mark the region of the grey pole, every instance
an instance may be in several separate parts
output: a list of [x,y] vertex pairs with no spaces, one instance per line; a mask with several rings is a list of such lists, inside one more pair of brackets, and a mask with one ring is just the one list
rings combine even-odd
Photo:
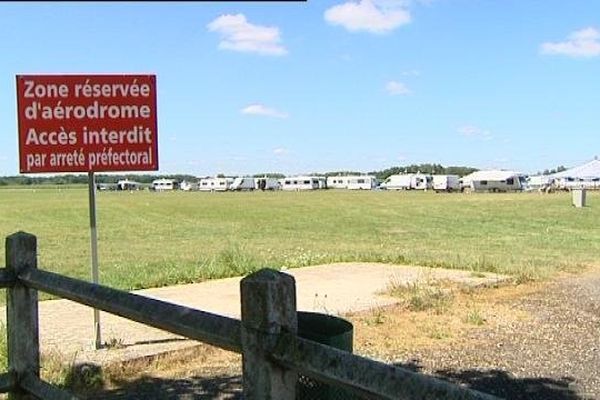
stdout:
[[[98,263],[98,248],[97,239],[96,216],[96,185],[94,172],[88,172],[89,196],[90,231],[91,235],[91,267],[92,283],[97,284],[99,283]],[[94,309],[93,312],[94,323],[95,349],[101,349],[101,336],[100,317],[100,313],[98,309]]]

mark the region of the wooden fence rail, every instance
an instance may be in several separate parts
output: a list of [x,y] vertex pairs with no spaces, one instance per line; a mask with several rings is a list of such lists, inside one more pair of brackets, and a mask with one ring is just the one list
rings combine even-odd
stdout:
[[33,397],[46,400],[69,400],[75,397],[48,384],[40,379],[40,365],[37,290],[55,295],[169,332],[242,354],[244,399],[249,400],[296,400],[296,382],[299,373],[354,393],[364,399],[386,399],[427,400],[431,399],[466,400],[495,400],[495,397],[452,384],[435,378],[365,358],[299,337],[297,333],[297,318],[295,282],[292,276],[268,269],[261,270],[242,279],[240,286],[242,319],[238,320],[74,279],[37,269],[37,245],[35,236],[20,231],[6,238],[6,269],[0,269],[0,287],[7,288],[7,314],[8,372],[0,375],[0,392],[9,394],[9,400],[24,400]]

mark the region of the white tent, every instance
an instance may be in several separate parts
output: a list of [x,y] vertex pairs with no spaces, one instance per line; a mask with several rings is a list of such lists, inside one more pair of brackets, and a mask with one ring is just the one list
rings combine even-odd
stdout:
[[596,159],[582,165],[560,172],[552,175],[556,178],[575,178],[579,179],[600,178],[600,160]]
[[600,162],[597,158],[587,163],[552,175],[555,179],[559,188],[566,189],[577,188],[600,189]]

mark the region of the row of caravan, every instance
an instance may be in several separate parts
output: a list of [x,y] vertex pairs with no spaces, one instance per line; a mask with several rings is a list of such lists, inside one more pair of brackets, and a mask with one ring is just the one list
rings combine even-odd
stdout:
[[182,182],[181,190],[216,191],[239,191],[262,190],[279,190],[290,191],[313,190],[331,188],[335,188],[355,190],[370,190],[376,188],[377,184],[377,179],[373,176],[350,176],[336,177],[310,176],[297,176],[279,179],[264,177],[263,178],[243,177],[234,178],[220,177],[214,177],[202,178],[195,184]]
[[385,181],[381,183],[380,188],[388,190],[427,190],[444,191],[448,192],[457,191],[461,189],[458,175],[432,175],[417,173],[415,174],[401,174],[389,176]]
[[[496,170],[492,171],[478,171],[461,178],[456,175],[405,174],[391,175],[380,184],[374,176],[365,175],[357,176],[332,176],[328,177],[314,176],[299,176],[280,179],[243,177],[236,178],[218,177],[203,178],[194,183],[185,181],[180,183],[172,179],[158,179],[152,182],[149,189],[153,191],[168,191],[180,189],[186,191],[236,191],[269,190],[300,191],[309,190],[328,189],[369,190],[432,190],[438,192],[498,192],[540,190],[570,190],[574,188],[600,189],[600,179],[582,180],[569,177],[565,178],[559,178],[551,176],[534,176],[528,177],[509,171]],[[133,181],[121,180],[116,185],[98,184],[98,190],[141,190],[143,185]]]
[[474,172],[461,178],[457,175],[427,174],[418,173],[414,174],[406,174],[392,175],[379,185],[382,189],[393,190],[433,190],[437,192],[453,192],[457,191],[466,192],[504,192],[525,190],[527,186],[527,182],[524,175],[519,174],[513,171],[501,170],[487,170]]
[[431,175],[416,173],[418,174],[402,174],[389,176],[385,181],[380,183],[375,176],[369,175],[334,176],[325,177],[321,176],[298,176],[279,179],[273,178],[261,178],[243,177],[237,178],[215,177],[201,178],[196,185],[183,182],[181,188],[185,190],[216,191],[278,190],[293,191],[327,189],[370,190],[378,189],[387,190],[430,190],[451,192],[461,190],[461,183],[457,175]]
[[230,191],[275,190],[295,191],[325,189],[374,190],[432,190],[438,192],[470,191],[477,192],[503,192],[537,190],[541,191],[570,190],[579,188],[600,189],[600,160],[596,159],[580,166],[548,175],[527,176],[510,170],[483,170],[474,172],[461,178],[457,175],[445,174],[408,173],[392,175],[379,183],[374,175],[321,176],[312,175],[287,177],[280,179],[269,177],[208,177],[192,182],[161,178],[153,181],[150,186],[126,179],[120,180],[115,184],[101,182],[97,186],[98,190],[140,190],[146,188],[156,191],[169,191],[179,189],[187,191]]
[[278,190],[281,188],[278,180],[274,178],[265,178],[239,177],[235,178],[223,177],[207,177],[199,180],[196,184],[190,183],[186,183],[182,185],[182,190],[217,191],[238,191],[261,190]]
[[[527,186],[523,176],[507,171],[479,171],[461,178],[456,175],[436,175],[417,173],[391,175],[381,183],[373,175],[335,176],[302,176],[288,177],[280,179],[267,177],[256,178],[252,177],[210,177],[202,178],[195,182],[184,181],[180,183],[176,180],[163,178],[154,180],[148,188],[153,191],[170,191],[174,190],[218,192],[232,191],[271,190],[298,191],[325,189],[370,190],[378,189],[383,190],[433,190],[437,192],[476,191],[507,191],[524,190]],[[115,186],[99,185],[99,190],[138,190],[144,188],[141,184],[127,180],[120,180]]]

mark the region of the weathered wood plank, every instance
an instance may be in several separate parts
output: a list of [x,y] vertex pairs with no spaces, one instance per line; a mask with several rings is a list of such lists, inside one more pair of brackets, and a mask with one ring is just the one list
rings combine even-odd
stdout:
[[302,373],[315,379],[328,383],[339,385],[350,390],[366,399],[411,400],[435,400],[439,399],[454,400],[499,400],[496,397],[466,388],[425,375],[362,357],[289,334],[283,334],[276,338],[271,354],[272,358],[291,368],[296,368]]
[[67,392],[59,389],[43,381],[37,377],[31,374],[29,374],[20,381],[20,385],[23,390],[39,399],[48,400],[77,400],[79,398]]
[[296,371],[272,362],[267,351],[272,347],[272,337],[283,332],[288,332],[295,335],[297,331],[297,319],[295,282],[292,276],[268,269],[264,269],[246,277],[241,281],[242,323],[242,339],[243,387],[245,400],[296,400],[296,384],[298,377]]
[[15,277],[14,271],[6,269],[7,268],[0,268],[0,288],[7,288],[13,286],[16,280],[16,275]]
[[87,282],[82,281],[41,270],[29,269],[19,274],[18,279],[25,284],[39,290],[87,305],[138,322],[195,340],[203,342],[236,352],[241,352],[241,324],[239,320],[166,302]]
[[[18,383],[23,376],[31,375],[39,378],[40,363],[39,340],[38,295],[36,290],[17,281],[13,286],[8,288],[6,292],[7,298],[7,331],[8,365],[9,372],[15,374]],[[18,232],[6,237],[6,265],[9,273],[13,273],[17,276],[24,271],[37,270],[37,242],[35,236],[24,232]],[[18,387],[9,392],[9,400],[24,400],[30,397]]]
[[12,390],[16,387],[16,378],[15,374],[8,372],[10,373],[4,373],[0,375],[0,393],[6,393]]

